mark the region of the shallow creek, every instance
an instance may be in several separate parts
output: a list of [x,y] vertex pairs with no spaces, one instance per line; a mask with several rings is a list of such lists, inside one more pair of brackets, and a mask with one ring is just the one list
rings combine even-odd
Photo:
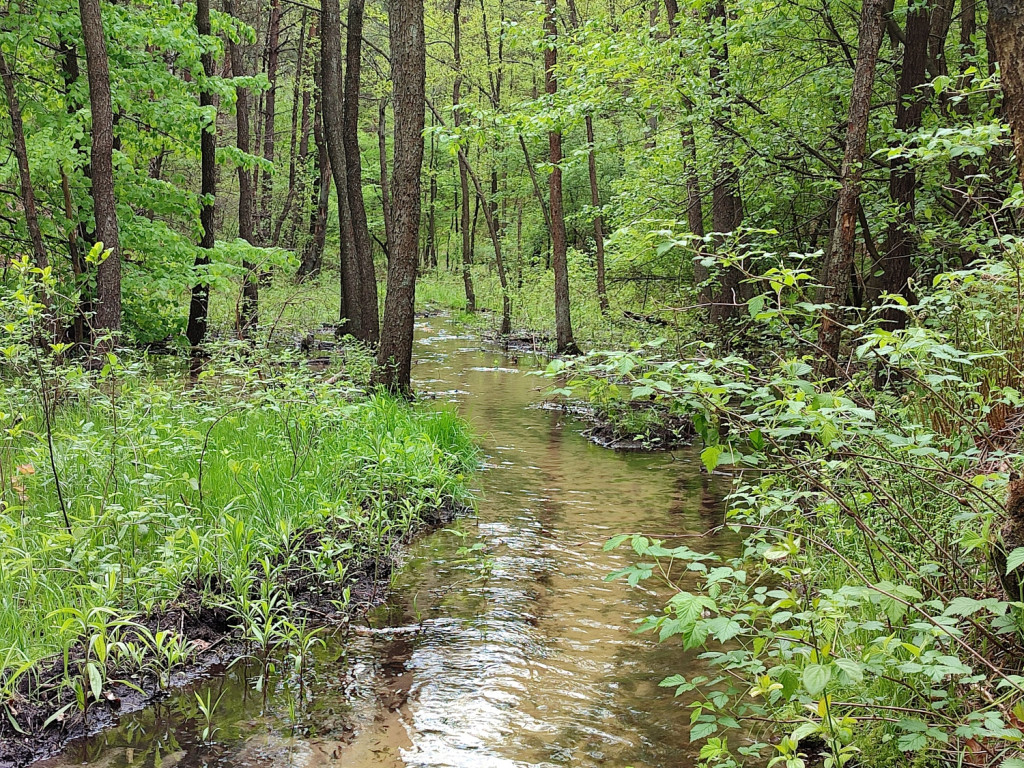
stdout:
[[[699,533],[719,523],[721,486],[700,473],[697,452],[646,455],[612,452],[590,444],[580,433],[583,426],[557,412],[538,408],[547,380],[525,374],[543,361],[482,348],[476,336],[460,334],[445,318],[428,318],[418,323],[414,373],[417,389],[459,409],[480,437],[485,464],[474,480],[479,514],[415,541],[389,599],[353,635],[328,639],[304,685],[286,675],[272,676],[262,692],[254,688],[259,669],[241,662],[136,714],[124,716],[118,727],[72,745],[63,757],[37,764],[53,768],[87,763],[118,768],[293,766],[500,768],[551,766],[662,768],[692,765],[694,756],[687,734],[689,710],[657,682],[672,673],[693,670],[695,659],[670,643],[660,647],[651,635],[633,635],[633,621],[660,610],[666,594],[602,579],[631,561],[631,550],[604,552],[601,544],[617,532]],[[218,702],[208,725],[196,698]]]

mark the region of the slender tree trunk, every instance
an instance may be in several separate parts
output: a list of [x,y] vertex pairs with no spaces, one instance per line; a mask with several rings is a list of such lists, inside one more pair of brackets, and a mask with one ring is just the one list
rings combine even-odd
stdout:
[[[466,311],[472,313],[476,311],[476,299],[472,276],[473,255],[470,231],[470,213],[468,173],[464,153],[460,151],[458,160],[459,170],[459,199],[462,242],[462,273],[466,298]],[[461,0],[454,0],[453,20],[454,26],[454,44],[455,76],[453,90],[453,120],[456,131],[462,123],[461,88],[463,77],[461,59]]]
[[[703,203],[698,170],[696,141],[692,124],[689,119],[695,109],[691,97],[683,95],[683,100],[687,113],[680,131],[684,157],[684,174],[687,204],[687,222],[690,233],[699,239],[705,237]],[[693,276],[695,285],[699,288],[698,298],[701,304],[710,305],[713,300],[707,282],[710,276],[709,270],[703,263],[705,256],[702,248],[698,246],[693,265]],[[678,29],[677,17],[679,10],[677,0],[665,0],[666,13],[671,36],[675,36]]]
[[[558,354],[577,354],[579,350],[575,342],[572,330],[567,257],[567,238],[562,199],[562,137],[560,132],[552,130],[549,134],[549,161],[552,167],[549,183],[549,203],[551,218],[552,262],[555,288],[556,350]],[[556,0],[546,0],[544,26],[547,42],[544,53],[544,75],[546,92],[552,97],[557,93],[557,82],[555,72],[557,61],[557,48]]]
[[[73,274],[80,287],[84,289],[80,282],[87,269],[78,241],[91,242],[92,235],[84,221],[79,221],[78,213],[73,201],[67,172],[61,172],[61,181],[65,215],[67,222],[67,238],[71,265]],[[64,88],[65,110],[69,116],[74,115],[78,108],[71,95],[80,75],[77,50],[76,46],[64,37],[60,37],[58,42],[60,66]],[[83,289],[75,310],[73,338],[76,344],[83,344],[89,339],[89,328],[87,320],[94,306],[93,296],[87,291]],[[92,171],[87,162],[82,170],[84,178],[89,179]],[[76,138],[73,145],[78,152],[82,149],[82,142]]]
[[[970,178],[978,174],[978,165],[968,155],[950,159],[949,166],[953,198],[957,206],[955,217],[960,224],[966,227],[974,217],[977,209],[977,203],[969,190]],[[977,31],[977,12],[978,0],[962,0],[960,18],[959,60],[961,73],[957,80],[957,90],[968,91],[974,78],[973,67],[977,54],[974,36]],[[970,101],[965,98],[960,100],[952,107],[955,114],[962,118],[968,118],[970,114]],[[966,267],[976,255],[969,248],[960,248],[961,263]]]
[[313,122],[314,141],[316,148],[314,167],[317,183],[313,189],[313,206],[310,219],[309,238],[304,249],[298,273],[299,278],[317,275],[321,270],[327,223],[331,180],[330,162],[324,132],[322,119],[321,78],[320,69],[317,65],[314,77],[315,81],[315,98]]
[[387,148],[386,139],[386,121],[387,99],[382,97],[378,102],[378,124],[377,128],[379,159],[380,189],[382,208],[382,216],[384,224],[386,250],[390,252],[392,244],[392,230],[390,196],[388,178]]
[[594,130],[592,117],[588,114],[585,118],[585,122],[588,145],[588,164],[590,187],[591,203],[595,210],[593,223],[596,249],[596,282],[600,308],[603,313],[608,313],[609,305],[606,286],[603,222],[600,212],[600,200],[596,166]]
[[[712,122],[713,143],[721,158],[713,171],[712,202],[712,228],[717,246],[723,249],[730,234],[734,233],[742,223],[743,215],[739,169],[732,159],[733,135],[732,126],[733,100],[728,91],[729,50],[726,40],[728,18],[725,0],[716,0],[709,8],[708,19],[716,35],[720,35],[721,43],[711,51],[710,85],[714,98]],[[719,271],[717,293],[712,296],[710,318],[716,325],[722,325],[738,316],[742,299],[742,271],[734,266],[727,266]]]
[[[284,223],[289,216],[296,192],[297,184],[297,166],[302,153],[297,152],[300,136],[305,142],[308,119],[308,98],[302,100],[303,92],[302,85],[306,43],[306,29],[307,11],[304,7],[301,18],[292,96],[291,125],[289,144],[289,164],[288,183],[286,197],[274,228],[271,244],[276,247],[279,243]],[[301,112],[302,122],[300,130],[300,99],[303,103]]]
[[843,307],[848,300],[851,282],[851,268],[854,262],[862,168],[866,153],[871,98],[877,61],[885,25],[884,0],[865,0],[861,16],[858,35],[859,43],[850,101],[845,150],[840,176],[841,185],[837,204],[836,225],[824,263],[819,303],[830,305],[823,311],[818,337],[821,355],[818,365],[819,373],[825,376],[838,375],[838,360],[842,331]]
[[389,25],[395,122],[392,187],[394,248],[389,257],[384,319],[378,356],[377,382],[393,390],[408,393],[411,387],[411,366],[414,320],[417,251],[420,221],[421,172],[424,152],[422,138],[425,122],[425,37],[423,0],[392,0],[389,11]]
[[428,197],[428,215],[426,241],[424,250],[423,267],[428,268],[437,266],[436,233],[436,205],[438,190],[435,155],[436,147],[436,140],[432,133],[430,143],[430,151],[428,169],[429,180]]
[[[13,148],[18,167],[21,199],[24,210],[27,230],[32,247],[34,263],[40,269],[47,269],[49,262],[38,219],[34,189],[31,176],[20,103],[17,93],[14,73],[0,49],[0,73],[6,97],[11,125]],[[39,299],[49,306],[49,294],[44,290]]]
[[359,118],[361,75],[361,53],[364,10],[364,0],[350,0],[348,5],[343,139],[346,163],[347,193],[355,251],[355,257],[360,283],[360,299],[362,340],[371,344],[377,344],[380,332],[376,275],[362,189],[362,177],[359,138]]
[[347,191],[347,173],[344,143],[344,119],[341,56],[341,32],[339,0],[321,0],[322,98],[322,117],[330,168],[335,185],[339,215],[341,301],[339,331],[363,339],[360,274],[355,254]]
[[[891,161],[889,186],[891,199],[896,210],[896,219],[888,225],[885,253],[881,266],[882,274],[877,281],[873,281],[872,300],[876,300],[882,292],[899,294],[909,301],[914,301],[909,283],[912,272],[912,254],[914,243],[914,234],[916,175],[914,169],[906,160],[898,158]],[[913,132],[921,127],[925,104],[920,88],[926,81],[930,21],[928,7],[919,7],[909,12],[905,32],[904,52],[897,93],[896,114],[894,128],[900,132]],[[906,326],[906,313],[891,308],[884,313],[884,324],[889,331]]]
[[86,55],[92,123],[90,166],[95,227],[95,238],[111,253],[98,265],[96,279],[96,305],[93,323],[97,332],[117,334],[121,327],[121,260],[119,232],[113,174],[113,117],[108,63],[100,0],[78,0]]
[[[201,196],[200,223],[203,231],[200,243],[200,250],[195,260],[197,282],[192,286],[186,337],[192,347],[197,347],[206,336],[209,308],[209,283],[205,268],[210,264],[209,255],[215,246],[216,142],[216,105],[214,94],[205,87],[200,90],[199,102],[202,109],[213,108],[214,112],[207,124],[203,116],[200,126],[201,182]],[[211,36],[210,7],[209,0],[196,0],[195,24],[198,35],[202,38]],[[200,56],[205,78],[211,78],[214,74],[213,54],[207,50]]]
[[[264,95],[263,116],[263,158],[272,165],[275,159],[276,129],[276,94],[279,64],[281,19],[281,0],[271,0],[268,25],[267,42],[266,71],[269,87]],[[273,203],[273,174],[264,171],[260,178],[261,191],[259,216],[255,226],[259,244],[265,246],[271,245],[272,239]]]
[[[240,338],[249,338],[258,326],[259,292],[259,283],[257,275],[257,265],[244,258],[242,264],[244,272],[241,304],[236,321],[236,331]],[[254,182],[252,172],[240,165],[237,170],[239,187],[238,206],[238,237],[251,244],[255,245],[254,228]],[[236,93],[236,146],[241,153],[250,154],[252,150],[250,121],[251,117],[251,92],[246,88],[237,88]],[[233,77],[242,77],[246,75],[243,54],[239,46],[228,36],[228,53]],[[234,0],[225,0],[224,9],[230,16],[235,14]]]
[[1000,80],[1004,98],[1004,109],[1010,126],[1020,177],[1024,184],[1024,0],[988,0],[989,16],[989,32],[993,48],[1000,67]]

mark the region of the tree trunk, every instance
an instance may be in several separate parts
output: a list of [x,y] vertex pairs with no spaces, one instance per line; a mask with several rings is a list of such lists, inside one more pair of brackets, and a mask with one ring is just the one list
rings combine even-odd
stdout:
[[96,305],[93,323],[99,333],[117,334],[121,328],[121,258],[112,162],[113,144],[113,118],[108,63],[100,0],[78,0],[86,57],[92,120],[90,169],[95,226],[95,237],[110,254],[98,265],[96,279]]
[[[712,202],[712,228],[717,246],[723,249],[730,234],[735,232],[742,224],[743,214],[739,169],[732,159],[733,135],[731,124],[733,105],[728,89],[729,52],[726,39],[728,18],[724,0],[717,0],[710,7],[708,19],[716,34],[721,36],[721,45],[711,51],[710,83],[714,101],[713,105],[712,128],[713,144],[721,158],[713,171]],[[727,266],[719,271],[717,292],[712,295],[710,318],[716,325],[722,325],[738,316],[742,299],[742,271],[734,266]]]
[[[259,287],[255,264],[248,260],[243,259],[242,265],[245,272],[243,279],[241,306],[236,318],[236,331],[240,339],[248,338],[258,327]],[[238,237],[251,244],[255,244],[254,231],[254,186],[252,173],[240,165],[237,170],[239,186],[238,209]],[[246,88],[237,88],[236,93],[236,146],[241,153],[250,154],[252,150],[250,122],[251,117],[251,92]],[[233,77],[244,77],[245,73],[243,54],[239,46],[227,36],[228,53]],[[234,0],[226,0],[223,10],[230,15],[235,15]]]
[[866,151],[871,98],[878,55],[885,26],[884,0],[865,0],[860,21],[858,35],[859,42],[850,101],[845,150],[840,175],[841,185],[837,203],[836,224],[822,272],[822,288],[819,293],[818,303],[830,305],[823,311],[818,337],[819,352],[818,371],[823,376],[835,376],[838,372],[838,359],[842,332],[843,306],[848,298],[851,282],[850,276],[855,254],[856,232],[862,169]]
[[[473,256],[470,233],[469,185],[467,168],[464,153],[460,151],[458,163],[459,167],[459,192],[460,218],[462,241],[462,273],[466,298],[466,311],[472,313],[476,311],[476,299],[472,276]],[[454,43],[455,75],[453,90],[453,121],[456,131],[462,123],[461,88],[463,77],[461,66],[461,0],[454,0],[453,20],[454,24]]]
[[1010,125],[1014,150],[1022,183],[1024,183],[1024,0],[988,0],[989,14],[989,32],[996,57],[1000,66],[1000,80],[1004,98],[1004,110]]
[[603,313],[608,313],[609,307],[605,278],[605,261],[603,227],[602,217],[600,213],[600,201],[596,167],[596,161],[594,148],[595,143],[592,117],[588,114],[585,118],[586,131],[588,144],[588,164],[591,199],[591,203],[595,210],[593,225],[594,229],[596,252],[596,284],[600,308]]
[[[281,0],[271,0],[267,37],[266,73],[269,86],[264,95],[263,116],[263,158],[272,165],[275,159],[276,127],[276,93],[279,63],[281,19]],[[255,226],[259,243],[262,247],[271,245],[272,237],[271,232],[273,212],[273,174],[265,171],[260,176],[261,187],[259,216]]]
[[[897,158],[890,163],[890,196],[896,211],[896,218],[888,226],[885,251],[881,266],[882,274],[873,284],[871,293],[873,302],[883,292],[900,295],[912,303],[913,299],[909,284],[912,271],[912,255],[914,240],[916,173],[906,160]],[[926,70],[929,53],[930,19],[927,7],[918,7],[909,13],[906,26],[903,61],[898,84],[895,125],[895,131],[906,133],[915,131],[921,127],[925,104],[920,88],[926,81]],[[883,321],[887,330],[895,330],[906,325],[906,314],[898,309],[885,310]]]
[[409,393],[411,386],[411,366],[414,323],[416,268],[420,219],[420,203],[425,101],[425,37],[423,0],[392,0],[389,11],[389,24],[395,123],[392,186],[394,247],[389,256],[384,319],[378,356],[377,382],[395,391]]
[[380,333],[376,276],[362,189],[362,178],[359,139],[359,118],[361,75],[361,52],[364,9],[364,0],[351,0],[348,5],[343,138],[346,164],[347,192],[355,250],[354,260],[357,266],[360,284],[360,302],[362,334],[360,338],[367,343],[376,344]]
[[[289,144],[289,162],[288,183],[286,197],[274,228],[271,244],[275,247],[279,244],[284,223],[289,216],[297,190],[297,169],[300,158],[304,158],[305,153],[297,151],[300,137],[304,145],[308,143],[308,94],[302,87],[306,42],[306,29],[307,11],[304,7],[301,19],[292,96],[291,125]],[[300,129],[300,96],[302,103]]]
[[382,96],[378,102],[378,124],[377,128],[379,157],[380,189],[383,223],[384,221],[386,251],[390,252],[392,241],[391,210],[388,177],[386,134],[386,121],[387,99]]
[[[556,350],[557,354],[579,354],[572,331],[567,258],[567,238],[562,199],[562,137],[559,131],[551,130],[549,134],[549,161],[552,167],[549,183],[549,204],[551,219],[552,262],[555,288]],[[547,41],[544,52],[544,67],[545,91],[553,98],[557,92],[557,82],[554,69],[557,63],[557,29],[555,12],[557,0],[546,0],[546,12],[544,20],[544,28]]]
[[[204,339],[207,329],[209,306],[209,283],[205,268],[210,264],[210,254],[215,246],[215,230],[214,226],[216,183],[216,111],[208,123],[200,122],[201,196],[200,223],[202,230],[199,253],[195,260],[197,282],[192,286],[186,337],[192,347],[197,347]],[[195,20],[197,33],[201,39],[211,36],[210,7],[209,0],[196,0]],[[205,78],[211,78],[214,74],[213,52],[207,51],[200,56]],[[216,108],[214,94],[206,88],[201,88],[199,99],[200,108]]]
[[438,193],[438,185],[436,173],[436,161],[435,157],[436,147],[435,137],[432,133],[430,143],[430,152],[428,168],[429,183],[428,194],[428,215],[426,241],[424,249],[423,266],[429,268],[437,266],[436,230],[436,205]]
[[[6,97],[11,124],[13,148],[19,170],[20,193],[35,265],[40,269],[46,269],[49,263],[39,224],[34,189],[31,177],[21,109],[16,89],[14,73],[0,49],[0,73]],[[49,292],[44,290],[39,299],[45,304],[49,305]]]
[[317,150],[314,165],[317,183],[313,189],[313,205],[310,219],[309,238],[304,248],[298,274],[299,279],[319,274],[322,266],[322,259],[325,241],[330,192],[331,176],[330,161],[323,129],[320,67],[317,66],[314,74],[315,86],[315,98],[313,124],[314,142]]
[[344,145],[344,120],[341,57],[341,33],[339,0],[322,0],[321,7],[322,94],[321,103],[324,132],[330,167],[336,190],[339,218],[341,303],[339,317],[339,331],[363,339],[362,313],[360,309],[361,287],[353,240],[347,193],[347,175]]

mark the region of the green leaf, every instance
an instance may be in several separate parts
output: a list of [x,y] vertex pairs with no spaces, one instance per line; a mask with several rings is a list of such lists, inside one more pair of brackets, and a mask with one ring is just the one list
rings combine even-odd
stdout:
[[706,447],[701,453],[701,460],[710,475],[718,465],[718,461],[724,450],[723,446],[714,445]]
[[825,688],[831,678],[831,668],[829,665],[817,664],[812,664],[803,669],[802,678],[803,685],[810,696],[818,696]]
[[100,699],[102,692],[102,676],[99,669],[96,664],[91,662],[86,665],[86,669],[88,676],[92,695],[96,700]]
[[691,728],[690,733],[690,742],[693,742],[704,739],[713,734],[717,731],[717,725],[714,723],[698,723]]
[[1006,575],[1008,575],[1024,564],[1024,547],[1018,547],[1011,552],[1007,557],[1006,570]]
[[630,534],[620,534],[610,539],[604,544],[603,549],[605,551],[610,551],[619,547],[625,541],[630,538]]
[[851,659],[841,658],[833,662],[839,671],[840,681],[847,685],[855,685],[863,682],[863,666],[861,663]]

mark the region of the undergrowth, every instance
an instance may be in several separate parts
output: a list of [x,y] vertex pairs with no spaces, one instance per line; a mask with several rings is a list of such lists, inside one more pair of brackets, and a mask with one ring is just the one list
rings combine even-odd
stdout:
[[716,553],[714,533],[683,539],[670,532],[622,533],[608,547],[632,545],[637,561],[610,578],[665,581],[675,592],[664,609],[639,627],[700,656],[709,674],[676,674],[661,682],[691,710],[690,738],[700,744],[703,765],[908,765],[1024,766],[1024,604],[1002,584],[1021,577],[1024,548],[1004,505],[1011,471],[1021,467],[1021,280],[1015,251],[1004,260],[936,277],[934,291],[917,305],[895,304],[908,314],[907,328],[893,332],[870,316],[851,328],[851,362],[838,380],[817,377],[816,317],[811,274],[781,267],[762,277],[747,275],[755,295],[747,304],[752,336],[775,342],[749,345],[758,356],[730,352],[710,342],[692,341],[684,355],[657,343],[550,363],[557,394],[594,402],[613,416],[635,401],[688,417],[703,446],[701,457],[708,471],[731,471],[735,479],[725,526],[748,537],[739,558]]
[[301,665],[316,642],[316,624],[356,603],[380,599],[396,557],[396,548],[417,527],[446,520],[469,501],[465,475],[475,464],[475,447],[464,423],[451,411],[428,409],[364,389],[370,357],[358,347],[340,346],[315,366],[303,355],[270,345],[222,344],[191,374],[185,362],[123,350],[84,362],[42,354],[34,338],[43,312],[28,290],[4,297],[6,324],[5,364],[0,409],[0,736],[67,727],[116,700],[115,690],[167,685],[172,672],[193,662],[202,650],[232,634],[268,669],[278,663]]

